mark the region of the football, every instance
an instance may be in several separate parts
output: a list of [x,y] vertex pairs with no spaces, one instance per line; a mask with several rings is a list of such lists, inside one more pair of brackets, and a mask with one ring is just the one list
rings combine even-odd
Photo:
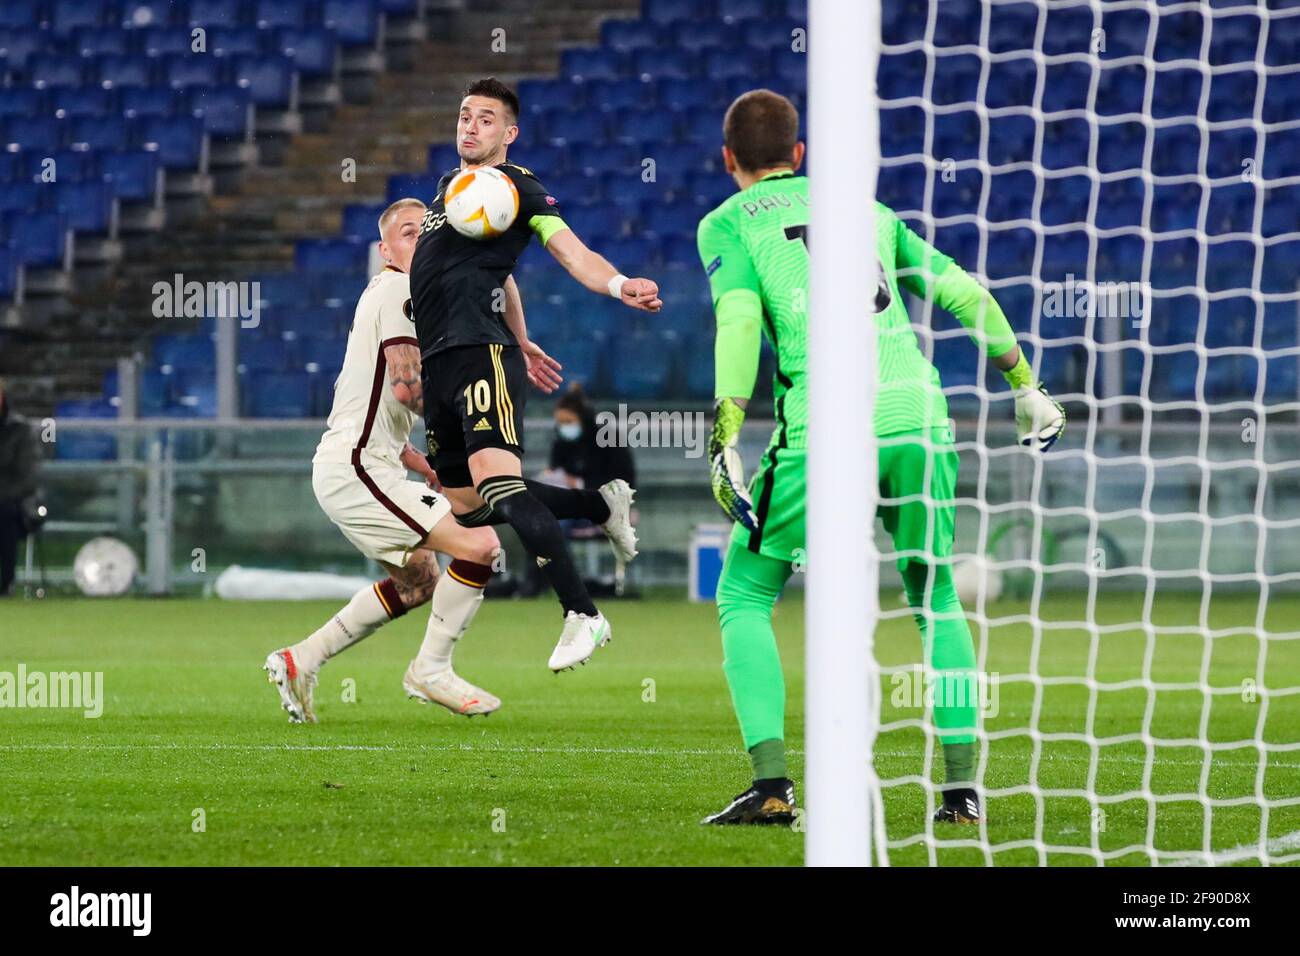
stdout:
[[447,220],[456,231],[468,238],[480,240],[500,235],[512,225],[518,213],[519,205],[518,191],[509,177],[495,168],[484,167],[461,171],[448,185],[444,195],[444,203]]

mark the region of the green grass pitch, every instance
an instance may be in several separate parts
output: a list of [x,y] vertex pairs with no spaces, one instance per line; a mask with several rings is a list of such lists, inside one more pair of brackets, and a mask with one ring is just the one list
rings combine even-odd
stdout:
[[[428,864],[799,864],[803,838],[787,829],[703,828],[698,821],[746,786],[749,776],[720,666],[721,653],[713,607],[661,600],[607,604],[615,641],[576,672],[553,675],[544,666],[561,624],[552,601],[489,601],[457,651],[457,670],[503,697],[504,709],[489,718],[468,720],[405,699],[399,682],[423,632],[423,609],[389,626],[324,667],[317,695],[318,725],[290,726],[259,667],[267,651],[307,634],[336,609],[335,603],[235,603],[200,599],[96,601],[57,599],[0,603],[0,671],[103,671],[106,704],[98,720],[56,709],[0,709],[0,860],[16,865]],[[1084,630],[1048,628],[1035,643],[1028,623],[1011,622],[987,630],[987,670],[1002,674],[986,776],[988,787],[1012,789],[1036,779],[1048,796],[1016,791],[988,800],[990,857],[972,828],[940,830],[934,847],[925,844],[925,795],[917,781],[886,788],[884,802],[893,864],[1092,864],[1081,852],[1037,853],[1032,842],[1087,849],[1094,839],[1104,853],[1145,841],[1148,828],[1161,851],[1227,850],[1259,840],[1262,812],[1252,799],[1207,813],[1196,799],[1160,801],[1154,816],[1143,798],[1104,799],[1127,792],[1193,796],[1204,785],[1211,798],[1300,797],[1300,752],[1274,753],[1263,764],[1254,746],[1206,756],[1196,745],[1156,747],[1149,780],[1141,741],[1099,748],[1053,734],[1141,734],[1148,701],[1146,689],[1099,690],[1089,728],[1089,687],[1047,683],[1040,693],[1014,675],[1081,676],[1091,663],[1101,684],[1141,677],[1146,641],[1140,629],[1090,638]],[[1197,740],[1204,719],[1210,741],[1300,741],[1300,695],[1273,697],[1261,723],[1262,700],[1233,692],[1207,699],[1194,690],[1156,693],[1148,730],[1153,737]],[[1261,642],[1253,635],[1206,640],[1191,632],[1158,637],[1148,664],[1153,681],[1197,681],[1204,665],[1215,687],[1235,688],[1255,676]],[[790,694],[787,733],[796,780],[803,771],[803,607],[795,596],[778,607],[777,624]],[[882,777],[919,779],[927,767],[923,732],[909,725],[881,734],[875,754]],[[883,621],[876,642],[884,664],[915,660],[920,644],[909,616]],[[1271,688],[1300,687],[1300,640],[1267,646],[1263,682]],[[1212,602],[1210,624],[1220,627],[1253,623],[1254,599],[1225,596]],[[1199,598],[1174,595],[1158,601],[1153,617],[1161,624],[1195,625]],[[1290,804],[1270,811],[1265,835],[1286,845],[1300,829],[1300,808]],[[1099,602],[1099,624],[1140,619],[1140,598],[1120,594]],[[1270,601],[1268,628],[1284,631],[1298,617],[1300,599],[1282,596]],[[1045,600],[1043,614],[1057,621],[1084,619],[1081,597]],[[1104,823],[1096,825],[1088,801],[1053,790],[1090,790],[1103,797]],[[883,689],[884,721],[917,719],[922,712],[895,708],[888,682]],[[1037,762],[1029,736],[1001,732],[1028,728],[1036,706],[1044,739]],[[997,617],[1028,613],[1027,606],[1005,601],[991,609]],[[1147,855],[1128,852],[1112,862],[1145,865]],[[897,613],[896,595],[883,594],[882,605]]]

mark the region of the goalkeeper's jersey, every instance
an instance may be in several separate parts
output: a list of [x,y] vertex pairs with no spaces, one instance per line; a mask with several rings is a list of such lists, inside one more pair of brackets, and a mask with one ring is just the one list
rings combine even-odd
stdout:
[[[711,285],[714,304],[730,290],[747,289],[757,293],[762,303],[764,333],[775,353],[774,405],[778,428],[773,440],[791,448],[806,448],[807,418],[807,311],[809,276],[806,231],[809,215],[808,179],[789,172],[774,173],[728,198],[702,220],[698,232],[699,252]],[[953,263],[909,229],[888,207],[876,202],[877,251],[880,264],[880,282],[872,308],[876,316],[878,377],[874,423],[877,436],[931,427],[946,422],[949,414],[937,371],[921,350],[899,291],[899,280],[917,295],[928,296],[932,280]]]

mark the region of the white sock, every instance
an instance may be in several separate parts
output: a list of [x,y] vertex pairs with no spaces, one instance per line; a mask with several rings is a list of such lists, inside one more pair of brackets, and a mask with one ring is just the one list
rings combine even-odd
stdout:
[[415,663],[417,672],[424,674],[432,674],[450,668],[454,644],[468,628],[483,600],[483,590],[491,571],[490,567],[457,560],[453,562],[436,584],[432,597],[426,634]]
[[[355,594],[349,603],[314,633],[291,648],[300,667],[309,670],[319,668],[324,662],[368,636],[388,621],[405,612],[389,579],[363,589]],[[394,605],[397,613],[390,613],[389,605]]]

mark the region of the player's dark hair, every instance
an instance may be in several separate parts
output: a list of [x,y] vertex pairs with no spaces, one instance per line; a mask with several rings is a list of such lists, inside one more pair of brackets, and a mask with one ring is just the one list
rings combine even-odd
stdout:
[[770,90],[758,89],[744,93],[731,104],[724,117],[723,126],[724,142],[742,170],[749,172],[781,166],[793,166],[792,154],[798,139],[799,113],[789,99]]
[[595,410],[582,387],[579,383],[573,382],[556,402],[556,410],[568,410],[585,422],[595,421]]
[[504,83],[493,76],[472,81],[465,88],[462,93],[462,99],[471,95],[480,96],[496,99],[503,103],[510,112],[509,119],[512,123],[516,121],[520,113],[520,103],[517,95]]

